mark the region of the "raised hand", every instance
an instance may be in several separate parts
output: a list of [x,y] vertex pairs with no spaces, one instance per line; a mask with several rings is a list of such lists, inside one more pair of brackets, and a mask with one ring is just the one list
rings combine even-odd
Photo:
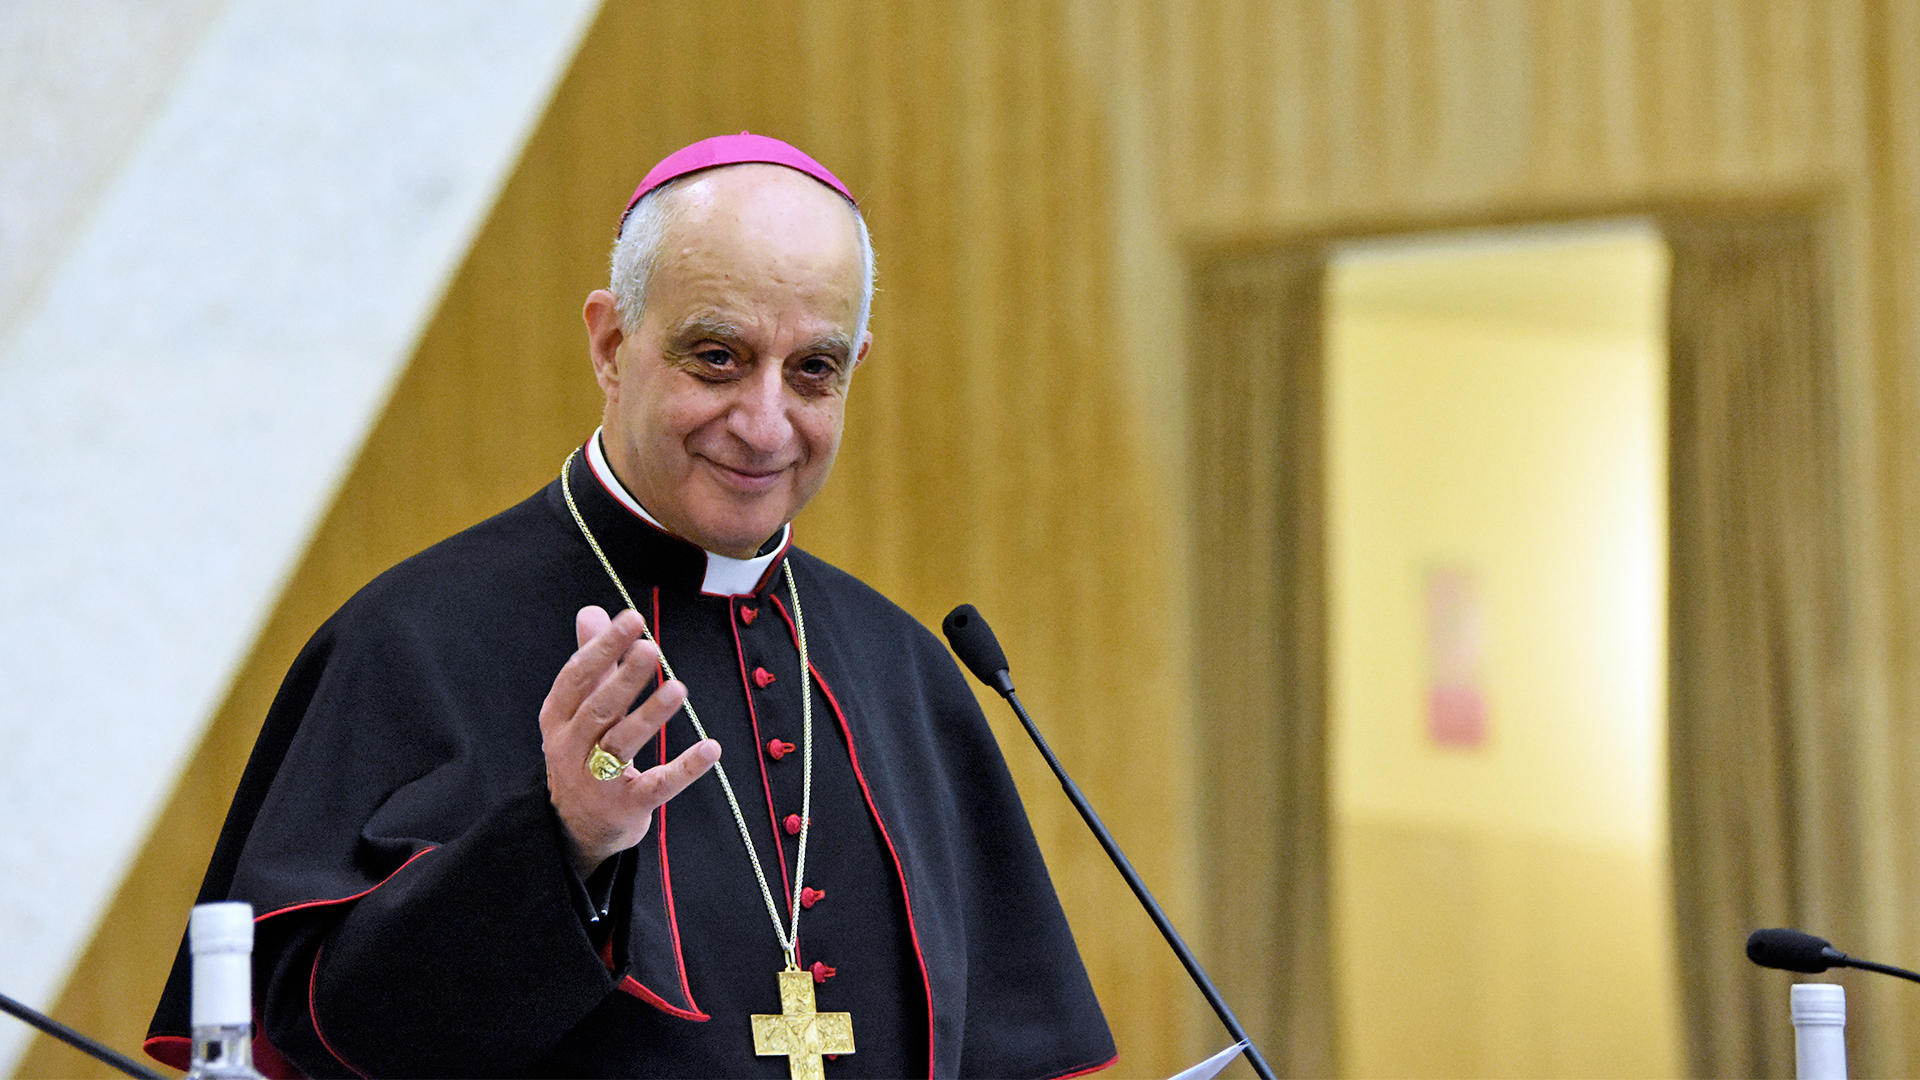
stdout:
[[718,742],[702,739],[667,763],[643,769],[632,763],[611,780],[597,780],[588,767],[596,746],[626,763],[679,711],[687,696],[683,683],[667,680],[636,708],[631,703],[659,674],[660,650],[644,638],[642,618],[630,609],[611,619],[601,607],[587,606],[576,614],[577,650],[558,673],[539,716],[551,800],[565,828],[569,843],[569,859],[585,879],[608,857],[638,843],[647,833],[653,812],[705,773],[721,755]]

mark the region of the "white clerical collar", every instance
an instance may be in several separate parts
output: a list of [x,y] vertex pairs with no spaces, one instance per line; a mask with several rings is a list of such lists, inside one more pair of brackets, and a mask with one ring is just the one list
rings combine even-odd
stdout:
[[[745,561],[706,551],[706,569],[701,591],[711,595],[733,596],[750,594],[757,588],[771,566],[784,552],[790,541],[790,524],[783,526],[778,542],[769,553]],[[601,446],[601,430],[597,428],[587,445],[587,459],[601,485],[629,510],[663,533],[673,534],[648,512],[627,490],[614,473],[604,456]]]

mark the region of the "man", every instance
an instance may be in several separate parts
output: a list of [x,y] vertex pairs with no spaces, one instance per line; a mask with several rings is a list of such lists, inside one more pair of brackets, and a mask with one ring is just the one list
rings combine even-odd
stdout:
[[[700,1076],[1067,1076],[1110,1065],[1114,1049],[996,745],[946,650],[912,618],[851,577],[790,546],[790,522],[824,483],[837,449],[851,377],[867,353],[873,261],[857,206],[833,174],[789,145],[745,133],[696,143],[655,166],[636,192],[616,248],[613,289],[590,294],[584,311],[594,372],[606,398],[602,427],[540,494],[388,570],[333,616],[296,660],[265,723],[200,896],[249,900],[258,914],[255,972],[264,1065],[319,1075],[573,1075]],[[185,1060],[187,964],[177,963],[147,1045],[161,1060]]]

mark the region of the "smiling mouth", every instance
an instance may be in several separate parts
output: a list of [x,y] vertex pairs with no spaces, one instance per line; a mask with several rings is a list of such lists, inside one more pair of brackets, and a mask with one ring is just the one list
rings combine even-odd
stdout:
[[787,470],[783,469],[764,470],[760,469],[750,470],[738,468],[707,459],[709,465],[726,481],[733,486],[754,490],[759,490],[770,486]]

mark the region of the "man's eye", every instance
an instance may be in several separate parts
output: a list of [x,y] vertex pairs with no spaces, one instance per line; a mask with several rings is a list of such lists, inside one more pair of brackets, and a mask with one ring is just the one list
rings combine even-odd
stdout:
[[734,360],[732,354],[728,350],[715,348],[711,349],[700,350],[694,353],[695,359],[705,366],[715,368],[724,368],[730,366]]

